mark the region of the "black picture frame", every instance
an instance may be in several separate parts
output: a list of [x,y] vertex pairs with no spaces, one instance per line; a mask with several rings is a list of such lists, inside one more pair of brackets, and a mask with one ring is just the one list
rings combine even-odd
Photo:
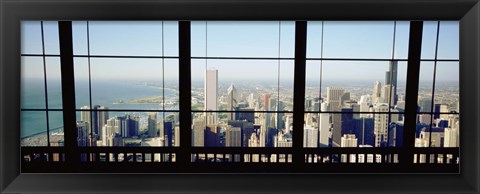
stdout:
[[[47,193],[80,192],[107,193],[130,192],[134,193],[151,192],[192,192],[207,193],[218,192],[227,193],[260,192],[279,193],[305,192],[324,193],[391,193],[420,192],[443,193],[476,193],[480,192],[479,181],[479,133],[478,104],[480,84],[478,79],[480,60],[480,4],[478,0],[368,0],[334,0],[244,0],[200,0],[114,1],[104,0],[100,1],[50,0],[24,1],[0,0],[1,41],[0,54],[1,59],[0,72],[0,150],[0,193],[19,193],[30,192]],[[277,175],[273,174],[147,174],[20,174],[20,154],[18,137],[20,136],[20,32],[20,20],[154,20],[160,20],[460,20],[460,67],[461,135],[460,139],[461,147],[460,174],[292,174]]]

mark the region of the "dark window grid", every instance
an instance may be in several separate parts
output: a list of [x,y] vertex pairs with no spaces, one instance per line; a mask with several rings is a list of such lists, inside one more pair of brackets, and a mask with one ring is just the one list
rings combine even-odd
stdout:
[[43,21],[40,21],[41,33],[41,38],[42,54],[40,55],[42,58],[43,70],[44,92],[45,98],[45,102],[46,112],[45,110],[46,117],[47,137],[47,146],[50,147],[50,136],[49,115],[48,93],[47,76],[46,63],[45,44],[44,29],[44,25]]
[[272,111],[256,110],[258,111],[242,110],[235,111],[227,110],[192,110],[191,113],[206,113],[211,112],[215,113],[218,112],[223,113],[221,112],[230,113],[235,113],[239,112],[246,113],[294,113],[294,111]]
[[[434,112],[435,87],[436,83],[436,74],[438,55],[438,47],[439,41],[440,25],[440,21],[437,21],[437,29],[435,39],[435,49],[434,60],[433,79],[432,93],[431,104],[431,112]],[[429,142],[428,147],[431,147],[432,141],[432,128],[433,124],[434,114],[430,114],[430,123],[429,128],[430,126],[429,137]]]
[[[319,97],[321,97],[322,92],[323,61],[328,61],[328,59],[323,58],[324,44],[323,45],[324,36],[323,38],[324,27],[324,23],[322,20],[321,42],[321,49],[320,58],[315,59],[320,61],[320,71],[319,86],[320,84],[319,93]],[[395,60],[395,49],[396,27],[396,21],[394,21],[393,30],[392,42],[392,46],[391,59],[373,59],[369,60],[363,59],[356,59],[359,61],[402,61],[400,60]],[[310,112],[316,113],[343,113],[340,111],[313,111]],[[388,103],[389,107],[387,114],[391,114],[391,109],[393,106],[391,100],[390,96],[389,98],[388,99]],[[393,89],[394,88],[390,87],[389,92],[389,96],[393,95]],[[342,60],[346,61],[351,59],[338,58],[340,59],[337,60]],[[390,82],[391,84],[393,80],[393,76],[390,76]],[[391,121],[391,119],[389,115],[388,119],[389,124]],[[310,58],[306,58],[306,61],[310,60],[315,61]],[[361,112],[359,112],[354,112],[351,114],[357,114]],[[305,111],[303,112],[306,113],[311,111]],[[403,60],[408,62],[408,59]],[[377,112],[377,114],[380,113],[384,113],[382,112]],[[387,142],[389,139],[389,137],[387,137]],[[365,113],[368,114],[373,114],[371,113]],[[320,126],[316,127],[319,129]],[[389,72],[392,73],[393,75],[393,72]]]
[[[90,109],[93,107],[92,100],[92,95],[91,72],[91,58],[154,58],[158,58],[162,59],[162,96],[165,96],[165,83],[164,76],[165,72],[164,67],[165,62],[164,59],[167,58],[177,59],[180,57],[171,57],[165,56],[164,52],[165,48],[164,43],[164,23],[162,20],[162,33],[161,31],[162,40],[161,44],[162,50],[161,56],[134,56],[100,55],[91,55],[90,50],[90,35],[89,20],[86,24],[87,30],[86,28],[87,40],[87,55],[73,55],[73,57],[82,57],[88,59],[88,73],[89,79],[88,77],[89,87],[89,109],[83,109],[83,111],[89,111],[91,112],[95,110]],[[162,113],[169,112],[176,112],[179,110],[165,110],[165,103],[162,103],[163,110],[148,110],[143,109],[139,110],[130,110],[114,109],[102,110],[108,112],[108,111],[115,112],[164,112]],[[93,133],[93,123],[90,123],[91,127],[90,128],[90,133]],[[90,114],[90,120],[93,120],[93,114]],[[163,119],[165,120],[165,114],[162,114]],[[165,101],[164,97],[162,100]],[[98,109],[94,111],[99,111]],[[78,111],[78,109],[75,110]]]
[[[173,56],[140,56],[118,55],[73,55],[74,57],[79,58],[86,58],[90,57],[91,58],[135,58],[168,59],[179,59],[179,57]],[[279,58],[273,57],[191,57],[191,59],[216,59],[221,60],[225,59],[240,60],[294,60],[294,58],[287,58],[283,57]],[[305,58],[309,61],[322,61],[320,60],[329,61],[386,61],[384,62],[392,61],[392,59],[371,58]],[[50,57],[60,57],[60,55],[50,54],[21,54],[22,57],[43,57],[41,56]],[[431,62],[435,61],[442,62],[459,62],[459,59],[421,59],[422,62]],[[393,59],[394,61],[398,61],[405,62],[409,59]]]
[[178,110],[167,110],[151,109],[153,110],[145,109],[75,109],[75,111],[80,112],[90,112],[94,111],[99,112],[181,112]]
[[129,111],[131,111],[130,109]]
[[350,112],[332,111],[304,111],[304,113],[314,113],[323,114],[321,113],[328,114],[405,114],[405,112],[373,112],[364,112],[360,111],[354,112]]
[[449,112],[437,112],[431,111],[433,112],[417,112],[417,114],[451,114],[458,115],[461,113],[457,112],[453,112],[455,111]]

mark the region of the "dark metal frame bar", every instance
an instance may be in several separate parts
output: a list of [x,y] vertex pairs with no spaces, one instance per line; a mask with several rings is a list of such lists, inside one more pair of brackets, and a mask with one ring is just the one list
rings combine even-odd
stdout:
[[400,160],[402,164],[404,169],[408,169],[412,166],[413,156],[413,151],[415,144],[415,132],[416,124],[418,92],[418,88],[420,68],[421,48],[422,43],[423,21],[411,21],[410,24],[408,57],[409,59],[407,65],[407,74],[406,97],[405,113],[404,118],[405,118],[404,127],[405,128],[403,136],[403,149],[404,149],[401,153]]
[[79,154],[77,147],[77,142],[75,105],[75,87],[74,74],[73,51],[72,28],[72,21],[58,21],[59,31],[60,54],[61,68],[62,94],[63,112],[64,134],[66,153],[66,159],[67,163],[73,164],[80,161]]
[[307,21],[295,21],[295,46],[294,79],[295,79],[294,86],[294,101],[293,105],[294,115],[298,115],[293,117],[293,128],[296,129],[293,135],[292,139],[293,143],[293,147],[295,152],[293,156],[293,163],[300,166],[304,165],[304,155],[302,154],[303,148],[303,138],[304,110],[305,88],[306,60],[307,38]]

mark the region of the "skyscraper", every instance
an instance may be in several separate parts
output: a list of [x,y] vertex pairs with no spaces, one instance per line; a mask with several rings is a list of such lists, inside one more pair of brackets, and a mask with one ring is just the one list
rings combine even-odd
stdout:
[[305,126],[304,127],[304,131],[303,146],[305,147],[312,148],[316,148],[318,145],[318,128],[312,127],[307,125]]
[[330,106],[329,111],[338,111],[340,110],[341,102],[341,98],[345,91],[346,90],[342,88],[328,87],[327,88],[327,101],[329,105]]
[[[319,116],[319,126],[320,130],[319,139],[319,147],[328,147],[329,145],[330,131],[330,127],[329,114],[325,113],[321,113]],[[321,106],[321,111],[328,111],[328,103],[324,102],[323,102]]]
[[375,81],[374,84],[373,92],[372,96],[371,100],[372,98],[372,104],[375,104],[380,102],[381,95],[381,91],[382,85],[379,81]]
[[203,147],[205,144],[205,130],[206,124],[204,119],[203,116],[199,116],[201,117],[194,118],[192,123],[193,125],[193,129],[192,136],[193,134],[192,141],[192,146],[199,147]]
[[[81,111],[81,116],[80,120],[83,121],[87,122],[91,127],[88,128],[92,130],[92,134],[95,138],[102,139],[102,135],[101,130],[104,125],[105,125],[107,120],[109,116],[108,112],[104,110],[108,110],[108,107],[97,105],[96,104],[91,112],[89,111],[90,107],[89,106],[85,106],[81,107],[81,110],[85,110],[86,111]],[[92,113],[92,116],[89,114]]]
[[398,65],[398,61],[390,61],[389,67],[389,71],[387,71],[388,75],[388,78],[386,75],[385,85],[391,85],[393,86],[392,95],[393,100],[391,104],[392,106],[396,105],[397,101],[398,101],[397,90],[397,75]]
[[[205,83],[204,87],[205,99],[205,110],[218,110],[217,104],[218,88],[218,70],[216,69],[207,69],[205,73]],[[213,112],[213,117],[214,123],[212,124],[216,124],[217,120],[216,116],[218,116],[214,113]]]
[[276,127],[278,130],[282,130],[284,128],[283,115],[284,115],[283,112],[279,112],[284,110],[284,106],[282,101],[278,101],[278,106],[276,108],[277,111],[275,119],[276,119]]
[[226,132],[226,147],[241,147],[241,129],[240,127],[236,127],[228,126]]
[[[387,143],[388,135],[388,114],[386,114],[378,113],[374,115],[374,127],[375,143],[375,147],[379,147],[383,144]],[[388,112],[389,109],[388,104],[382,103],[381,104],[377,104],[375,107],[375,111],[378,112]]]
[[148,133],[149,137],[157,137],[157,114],[156,112],[152,112],[148,114]]
[[79,147],[83,147],[88,146],[90,141],[89,140],[89,126],[87,122],[83,121],[78,121],[76,122],[77,134],[77,144]]
[[381,103],[386,103],[390,105],[392,107],[394,107],[395,103],[394,93],[393,91],[397,89],[393,86],[388,84],[389,85],[385,84],[381,89]]
[[[227,110],[230,111],[234,111],[237,106],[237,104],[238,94],[236,89],[234,85],[232,83],[229,88],[227,90]],[[235,118],[235,114],[234,112],[230,112],[227,117],[229,121],[230,120],[234,120]]]

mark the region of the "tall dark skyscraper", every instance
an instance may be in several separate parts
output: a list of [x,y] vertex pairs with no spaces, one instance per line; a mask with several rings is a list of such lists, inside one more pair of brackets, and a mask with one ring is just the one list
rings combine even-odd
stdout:
[[391,61],[389,66],[389,70],[385,72],[385,85],[393,85],[394,87],[392,92],[393,94],[394,100],[393,105],[397,105],[396,104],[398,100],[397,91],[397,83],[398,61]]

